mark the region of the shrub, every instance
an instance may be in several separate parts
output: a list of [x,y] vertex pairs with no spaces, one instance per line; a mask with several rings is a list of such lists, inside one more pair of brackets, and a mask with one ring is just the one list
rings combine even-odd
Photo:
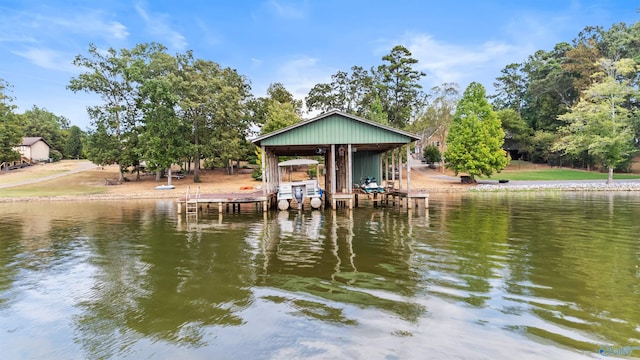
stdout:
[[441,154],[437,146],[433,145],[430,145],[424,148],[423,157],[426,163],[432,163],[439,162],[441,159]]

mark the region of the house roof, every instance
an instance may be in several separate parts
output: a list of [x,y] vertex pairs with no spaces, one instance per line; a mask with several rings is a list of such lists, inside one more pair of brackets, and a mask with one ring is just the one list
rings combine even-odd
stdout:
[[50,146],[46,140],[45,141],[43,137],[23,137],[22,140],[22,142],[20,146],[31,146],[38,142],[38,141],[42,141],[45,142],[50,148]]
[[315,150],[327,147],[332,144],[352,144],[357,146],[358,151],[362,150],[383,151],[400,146],[420,139],[416,135],[337,110],[332,110],[311,119],[305,120],[300,122],[254,139],[253,143],[259,146],[264,146],[280,155],[313,155]]

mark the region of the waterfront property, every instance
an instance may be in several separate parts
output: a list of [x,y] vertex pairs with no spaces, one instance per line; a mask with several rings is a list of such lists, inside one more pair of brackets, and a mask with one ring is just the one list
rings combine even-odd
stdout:
[[[345,207],[352,209],[365,199],[375,205],[384,204],[403,205],[411,209],[420,202],[428,208],[428,192],[411,190],[411,169],[406,160],[410,158],[410,144],[420,138],[415,135],[336,110],[334,110],[254,139],[253,143],[261,148],[262,183],[260,193],[220,194],[191,194],[187,191],[186,197],[178,199],[179,212],[184,204],[187,212],[197,213],[200,206],[217,206],[220,212],[231,205],[234,212],[243,204],[251,203],[265,211],[277,205],[281,210],[290,209],[292,201],[296,208],[319,208],[323,202],[332,208]],[[290,163],[280,161],[280,157],[291,157],[322,158],[324,165],[321,171],[314,171],[315,180],[300,180],[283,184],[282,166],[305,166],[318,161],[309,159]],[[295,199],[295,190],[300,190],[300,199]],[[374,182],[376,191],[371,190]]]
[[411,192],[411,167],[403,165],[402,147],[406,152],[406,159],[410,158],[410,144],[419,139],[416,135],[336,110],[334,110],[254,139],[253,143],[262,149],[262,190],[265,197],[277,192],[280,180],[278,174],[279,157],[322,157],[324,162],[323,174],[316,174],[324,178],[323,190],[326,202],[334,209],[341,205],[351,208],[355,205],[356,195],[365,196],[369,194],[363,191],[363,185],[367,179],[384,179],[384,192],[406,200],[408,208],[414,206],[416,199],[423,199],[426,207],[428,194]]

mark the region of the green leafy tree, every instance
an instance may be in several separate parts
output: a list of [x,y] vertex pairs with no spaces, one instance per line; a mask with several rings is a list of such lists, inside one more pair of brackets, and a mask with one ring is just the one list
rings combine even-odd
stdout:
[[168,169],[168,185],[171,185],[172,178],[171,173],[171,166],[187,156],[190,148],[190,127],[176,115],[175,110],[178,99],[173,90],[171,80],[164,76],[152,77],[144,83],[141,89],[141,107],[144,119],[144,126],[140,136],[140,145],[141,157],[147,164],[151,170]]
[[256,110],[255,114],[261,113],[258,102],[250,102],[250,87],[247,80],[233,69],[221,67],[218,63],[211,61],[194,58],[191,51],[177,56],[178,65],[175,88],[178,94],[179,116],[192,127],[191,146],[194,165],[194,181],[199,182],[200,164],[201,159],[207,159],[207,163],[214,164],[224,163],[226,158],[233,155],[234,149],[230,149],[229,144],[223,144],[221,148],[216,148],[223,137],[238,137],[239,142],[249,131],[251,123],[262,121],[249,115],[251,110]]
[[466,89],[457,107],[447,138],[447,149],[444,155],[447,167],[455,171],[456,175],[461,172],[467,173],[473,179],[479,175],[491,176],[494,171],[501,171],[508,163],[508,158],[502,147],[504,140],[504,133],[499,120],[486,98],[485,88],[480,84],[473,82]]
[[364,116],[367,119],[384,125],[388,125],[388,116],[384,109],[383,105],[379,98],[377,95],[371,103],[368,109],[365,111]]
[[423,158],[425,162],[430,163],[440,162],[442,156],[440,152],[438,147],[434,145],[429,145],[424,148],[423,154]]
[[559,117],[567,125],[561,129],[562,138],[555,148],[575,156],[585,151],[599,161],[604,167],[608,168],[608,183],[612,183],[614,169],[628,160],[637,150],[634,145],[635,136],[634,115],[624,104],[637,93],[629,78],[637,73],[638,67],[632,59],[622,59],[618,61],[604,59],[600,61],[602,72],[597,73],[596,80],[583,94],[582,99],[565,114]]
[[68,134],[67,141],[64,150],[64,154],[66,158],[73,158],[78,159],[84,157],[83,150],[83,141],[82,139],[84,135],[82,131],[79,127],[74,125],[69,129]]
[[527,86],[527,80],[525,72],[524,74],[522,64],[513,63],[506,66],[501,72],[502,75],[497,78],[495,83],[494,81],[495,94],[491,96],[495,108],[499,110],[508,108],[514,110],[520,114],[525,104],[525,97]]
[[45,109],[40,108],[34,105],[31,109],[25,111],[22,124],[24,136],[31,137],[43,137],[52,148],[54,150],[64,153],[65,145],[67,142],[67,134],[69,127],[69,121],[65,117],[56,115]]
[[420,81],[422,77],[426,76],[426,73],[413,69],[419,61],[411,57],[411,52],[403,46],[398,45],[393,48],[389,54],[383,56],[382,60],[387,62],[377,67],[374,73],[374,79],[378,94],[383,104],[384,109],[388,116],[388,123],[392,126],[399,128],[404,128],[411,121],[414,110],[420,107],[424,99],[421,89]]
[[262,130],[262,134],[266,134],[297,123],[301,120],[295,111],[295,107],[290,103],[286,103],[282,104],[278,102],[271,102],[267,108],[266,120]]
[[16,151],[13,148],[21,143],[21,138],[23,134],[20,124],[20,115],[14,113],[15,105],[11,104],[12,99],[7,93],[7,89],[10,85],[0,78],[0,163],[14,161],[20,159],[20,154]]
[[88,159],[94,163],[100,165],[109,165],[117,163],[120,156],[119,150],[120,146],[120,142],[117,136],[113,131],[113,129],[107,126],[108,121],[96,121],[96,128],[89,132],[87,140],[87,147],[86,151]]
[[366,117],[372,103],[376,97],[373,78],[369,72],[360,66],[352,66],[350,74],[343,71],[339,71],[332,75],[330,83],[321,83],[314,86],[310,91],[305,100],[307,107],[311,110],[317,110],[324,112],[335,109],[356,115]]
[[89,115],[94,125],[98,128],[97,132],[114,136],[116,141],[110,141],[103,144],[116,148],[92,151],[93,154],[103,152],[110,154],[105,159],[111,158],[113,162],[118,164],[120,168],[120,180],[124,179],[124,172],[130,166],[139,164],[138,138],[139,134],[141,117],[140,109],[137,107],[139,95],[138,93],[140,74],[136,72],[141,66],[133,67],[134,63],[147,63],[152,55],[166,50],[161,44],[153,43],[149,44],[140,44],[130,50],[126,49],[117,50],[110,48],[105,51],[100,50],[93,44],[89,45],[88,56],[78,55],[72,63],[85,71],[70,81],[68,88],[75,92],[81,91],[99,94],[104,104],[88,108]]
[[495,112],[505,133],[505,142],[512,147],[516,148],[521,152],[529,152],[532,134],[532,130],[514,109],[506,108]]

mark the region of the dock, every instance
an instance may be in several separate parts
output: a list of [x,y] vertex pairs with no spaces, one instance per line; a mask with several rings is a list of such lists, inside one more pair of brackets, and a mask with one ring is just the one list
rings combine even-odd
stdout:
[[222,213],[224,209],[228,212],[239,212],[241,204],[254,204],[257,211],[261,208],[264,212],[268,211],[269,207],[273,206],[275,199],[275,194],[270,194],[264,195],[262,191],[249,192],[245,193],[217,194],[200,194],[198,190],[195,195],[191,195],[187,189],[187,196],[177,199],[178,209],[178,213],[182,213],[183,206],[187,214],[192,213],[196,213],[204,207],[208,208],[217,207],[218,212]]
[[[257,191],[241,193],[232,193],[200,194],[199,187],[193,195],[191,194],[188,187],[185,196],[177,199],[178,213],[181,214],[184,208],[187,214],[196,214],[204,209],[217,208],[218,213],[227,212],[240,212],[241,204],[254,204],[256,210],[266,212],[271,208],[276,208],[276,193],[265,194],[261,191]],[[427,210],[429,206],[429,193],[423,191],[409,192],[398,190],[389,190],[381,193],[375,192],[369,193],[361,192],[326,194],[325,205],[334,210],[341,208],[353,209],[364,203],[371,204],[375,207],[382,206],[404,207],[411,209],[422,206]]]

